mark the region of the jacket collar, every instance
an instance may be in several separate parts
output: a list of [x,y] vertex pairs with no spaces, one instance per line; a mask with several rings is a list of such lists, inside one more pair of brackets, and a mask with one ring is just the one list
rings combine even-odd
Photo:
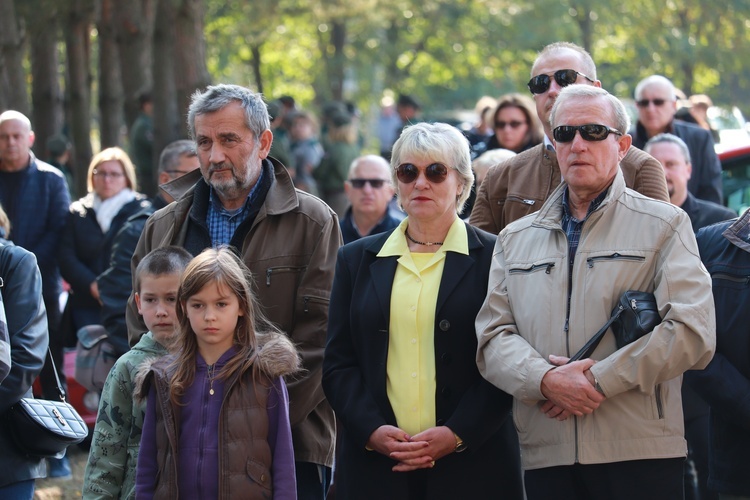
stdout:
[[728,240],[733,244],[746,252],[750,252],[750,209],[745,211],[743,215],[730,225],[722,234]]
[[[563,181],[552,193],[537,214],[532,223],[532,225],[554,229],[559,229],[563,214],[562,200],[563,194],[568,187],[567,183]],[[598,208],[594,213],[600,211],[605,210],[612,200],[619,198],[624,192],[626,187],[622,171],[618,168],[615,178],[609,188],[608,193]]]
[[[260,215],[267,214],[271,215],[289,212],[299,206],[299,198],[292,181],[285,167],[276,159],[269,157],[264,160],[263,166],[270,166],[273,172],[274,180],[261,209]],[[199,168],[172,181],[159,186],[164,192],[172,196],[175,200],[179,200],[184,196],[193,194],[196,185],[203,179]]]
[[[370,242],[365,246],[365,251],[371,253],[370,273],[383,316],[388,325],[390,321],[390,313],[392,286],[397,266],[398,256],[375,257],[395,229],[372,237]],[[483,244],[477,235],[477,231],[474,227],[464,223],[466,228],[469,255],[460,254],[455,252],[447,252],[436,305],[436,312],[440,311],[447,298],[475,262],[473,251],[482,248]]]

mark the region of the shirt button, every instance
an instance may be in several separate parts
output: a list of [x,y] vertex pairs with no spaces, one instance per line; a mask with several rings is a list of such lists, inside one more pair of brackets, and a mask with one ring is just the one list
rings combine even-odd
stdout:
[[412,406],[412,411],[417,412],[418,410],[418,409],[415,405],[413,408]]
[[411,378],[415,378],[417,377],[417,373],[416,372],[412,372],[411,376],[413,377]]
[[413,305],[411,308],[411,311],[415,311],[416,309],[415,305],[414,307]]
[[411,342],[412,344],[416,344],[417,343],[417,339],[416,338],[412,338]]
[[418,278],[415,279],[416,283],[421,283],[421,280]]

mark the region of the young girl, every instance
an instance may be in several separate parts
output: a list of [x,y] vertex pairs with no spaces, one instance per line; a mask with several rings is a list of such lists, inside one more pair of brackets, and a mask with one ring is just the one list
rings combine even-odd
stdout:
[[136,393],[139,398],[147,397],[147,408],[143,428],[136,477],[136,498],[253,498],[296,499],[294,462],[286,385],[281,377],[299,370],[298,356],[292,343],[262,316],[250,288],[253,276],[233,252],[226,248],[206,250],[190,262],[181,280],[176,310],[179,326],[177,351],[145,368],[143,378]]

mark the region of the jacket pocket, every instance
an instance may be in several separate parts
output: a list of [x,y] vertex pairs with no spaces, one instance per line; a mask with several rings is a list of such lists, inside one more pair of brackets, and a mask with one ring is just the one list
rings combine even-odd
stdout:
[[724,272],[716,272],[711,274],[711,276],[715,286],[728,288],[739,289],[747,288],[750,283],[750,276]]
[[520,203],[525,205],[532,206],[536,204],[536,201],[532,199],[529,199],[518,196],[511,195],[506,198],[506,202],[513,202]]
[[544,270],[546,274],[550,274],[552,269],[556,264],[549,262],[551,263],[546,263],[534,264],[528,267],[524,267],[508,268],[508,274],[530,274],[539,271]]
[[625,261],[643,262],[646,260],[645,256],[639,255],[635,255],[623,254],[616,252],[608,255],[604,255],[589,257],[586,260],[588,268],[593,268],[596,263],[602,262]]
[[247,461],[246,468],[246,473],[251,480],[267,490],[271,491],[271,478],[270,471],[260,463],[251,459]]
[[263,305],[263,309],[268,318],[280,328],[287,333],[292,331],[295,321],[295,309],[299,296],[299,287],[307,266],[284,265],[265,268],[265,282],[259,280],[257,288],[259,302]]

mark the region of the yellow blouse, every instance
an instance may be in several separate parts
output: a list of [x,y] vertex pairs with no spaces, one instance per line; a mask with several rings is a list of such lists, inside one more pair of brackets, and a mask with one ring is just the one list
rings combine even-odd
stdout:
[[434,336],[436,305],[447,250],[468,255],[468,241],[465,224],[457,217],[449,231],[442,246],[438,247],[435,253],[411,253],[403,232],[409,226],[407,217],[390,236],[380,251],[378,257],[398,256],[398,265],[395,273],[391,296],[388,357],[387,362],[387,393],[395,414],[399,428],[413,435],[436,425],[435,395],[436,387],[436,376],[434,346]]

